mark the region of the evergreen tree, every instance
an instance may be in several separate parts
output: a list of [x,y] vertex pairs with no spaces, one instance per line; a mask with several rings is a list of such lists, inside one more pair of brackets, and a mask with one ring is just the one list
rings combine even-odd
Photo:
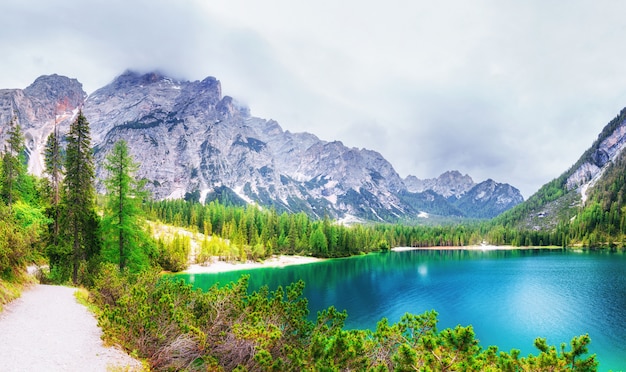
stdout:
[[62,176],[63,159],[61,153],[58,132],[58,128],[55,124],[55,129],[47,138],[44,154],[45,172],[48,174],[50,183],[50,196],[49,200],[50,204],[49,216],[52,218],[52,227],[50,243],[55,246],[58,245],[60,218],[60,187]]
[[324,257],[328,255],[328,243],[325,235],[323,231],[322,226],[318,226],[313,232],[310,236],[309,243],[311,249],[314,255]]
[[94,182],[95,178],[94,165],[92,155],[89,123],[81,111],[75,121],[71,124],[67,139],[67,144],[65,164],[64,193],[63,197],[64,225],[67,229],[67,241],[70,242],[72,261],[72,280],[74,284],[78,284],[78,271],[80,264],[97,255],[99,248],[97,240],[97,233],[98,225],[95,213],[95,189]]
[[[129,258],[136,258],[132,261],[134,268],[148,263],[141,249],[140,245],[148,240],[142,235],[141,216],[142,218],[141,202],[145,195],[142,189],[143,185],[133,177],[139,165],[134,162],[125,141],[121,140],[116,143],[111,152],[107,157],[104,166],[108,173],[108,177],[105,181],[107,192],[107,206],[103,223],[104,236],[108,238],[105,253],[118,259],[119,268],[123,271],[129,262]],[[111,254],[115,250],[115,255]]]
[[13,203],[17,200],[17,183],[19,177],[25,173],[24,165],[20,158],[24,148],[24,137],[20,126],[16,121],[15,116],[9,124],[8,138],[2,160],[2,185],[1,194],[3,199],[11,211]]

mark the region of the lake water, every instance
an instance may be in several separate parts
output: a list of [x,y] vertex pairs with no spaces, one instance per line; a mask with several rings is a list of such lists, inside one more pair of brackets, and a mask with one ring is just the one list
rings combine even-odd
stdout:
[[614,370],[626,370],[626,254],[553,250],[474,251],[454,250],[414,251],[382,253],[281,268],[264,268],[216,274],[179,275],[204,290],[218,282],[222,284],[238,279],[244,273],[250,275],[250,289],[255,290],[264,284],[273,289],[301,279],[306,282],[305,295],[308,299],[312,320],[318,311],[333,305],[340,310],[346,309],[348,313],[346,328],[374,329],[381,318],[385,317],[396,323],[405,312],[417,314],[433,309],[439,313],[439,329],[461,325],[472,325],[482,346],[497,345],[501,350],[520,349],[523,355],[538,354],[532,343],[536,337],[546,337],[549,344],[558,346],[563,342],[569,343],[572,337],[588,333],[591,338],[590,351],[597,354],[601,371]]

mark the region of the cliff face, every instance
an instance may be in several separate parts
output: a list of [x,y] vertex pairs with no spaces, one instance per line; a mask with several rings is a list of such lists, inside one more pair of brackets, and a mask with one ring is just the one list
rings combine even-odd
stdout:
[[60,132],[64,133],[68,131],[70,123],[78,109],[85,101],[87,94],[83,91],[82,86],[77,80],[57,75],[39,77],[35,82],[25,89],[8,89],[0,90],[0,143],[6,143],[6,125],[12,118],[16,119],[21,126],[25,137],[26,152],[29,159],[28,170],[32,173],[40,175],[43,169],[43,159],[41,155],[48,135],[54,130],[55,124],[59,125]]
[[[42,77],[25,90],[0,90],[0,123],[7,123],[14,111],[26,134],[30,171],[41,175],[41,153],[47,137],[58,123],[61,133],[67,133],[70,122],[80,107],[90,123],[96,163],[96,174],[99,180],[107,177],[101,165],[115,141],[123,139],[128,143],[131,153],[140,166],[137,176],[147,180],[149,189],[155,198],[179,198],[199,195],[201,200],[225,193],[241,201],[293,212],[303,211],[312,216],[383,221],[417,217],[423,210],[405,197],[409,193],[414,200],[438,198],[458,200],[475,185],[469,176],[462,176],[457,172],[447,172],[444,184],[419,191],[407,180],[401,179],[390,163],[375,151],[346,147],[340,142],[326,142],[309,133],[293,133],[283,130],[277,122],[251,116],[249,110],[230,97],[222,95],[220,82],[211,76],[201,81],[178,81],[158,73],[140,74],[128,70],[108,85],[87,96],[78,81],[55,75]],[[456,207],[449,206],[440,210],[445,214],[458,215]],[[102,192],[102,182],[97,186]]]
[[622,152],[626,146],[626,117],[623,110],[620,115],[607,125],[589,150],[586,151],[578,162],[569,172],[566,182],[566,187],[568,190],[579,189],[583,203],[587,196],[587,190],[594,185],[603,174],[607,167],[614,162]]
[[[189,82],[176,81],[156,73],[145,75],[127,72],[105,87],[93,93],[85,102],[84,113],[90,122],[97,163],[102,161],[114,143],[122,138],[126,140],[136,161],[142,164],[137,176],[148,179],[150,189],[156,198],[179,198],[198,190],[203,198],[218,188],[227,187],[243,200],[294,212],[303,211],[322,218],[326,213],[336,218],[351,215],[368,219],[385,219],[410,213],[410,209],[403,207],[395,193],[404,186],[402,181],[390,164],[376,152],[345,147],[339,142],[325,142],[308,133],[291,133],[282,129],[278,123],[250,116],[249,110],[241,106],[231,97],[221,95],[221,83],[211,76],[203,81]],[[100,167],[97,172],[99,178],[105,177]]]

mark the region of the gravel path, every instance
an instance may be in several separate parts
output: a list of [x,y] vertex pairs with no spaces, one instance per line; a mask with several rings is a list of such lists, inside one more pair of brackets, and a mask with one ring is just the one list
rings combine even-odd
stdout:
[[7,305],[0,314],[0,371],[106,371],[116,367],[118,371],[139,370],[139,363],[120,350],[104,346],[101,340],[101,331],[94,316],[82,305],[76,302],[74,295],[76,288],[44,285],[37,285],[24,292],[20,298]]

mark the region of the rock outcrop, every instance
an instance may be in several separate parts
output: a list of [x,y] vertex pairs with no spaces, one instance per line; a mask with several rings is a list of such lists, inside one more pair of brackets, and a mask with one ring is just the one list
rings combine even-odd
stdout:
[[566,182],[566,186],[568,190],[576,189],[580,191],[583,203],[586,199],[586,192],[602,175],[605,169],[619,156],[626,146],[626,117],[623,110],[620,115],[607,125],[597,139],[590,149],[586,151],[578,162],[569,172]]
[[26,89],[8,89],[0,90],[0,140],[4,143],[6,139],[6,124],[14,118],[21,125],[25,138],[26,151],[29,159],[28,169],[32,173],[39,175],[43,172],[43,159],[41,155],[48,135],[54,130],[55,125],[59,125],[60,133],[67,133],[70,123],[77,111],[84,103],[87,95],[82,88],[82,84],[76,80],[54,74],[40,77]]

